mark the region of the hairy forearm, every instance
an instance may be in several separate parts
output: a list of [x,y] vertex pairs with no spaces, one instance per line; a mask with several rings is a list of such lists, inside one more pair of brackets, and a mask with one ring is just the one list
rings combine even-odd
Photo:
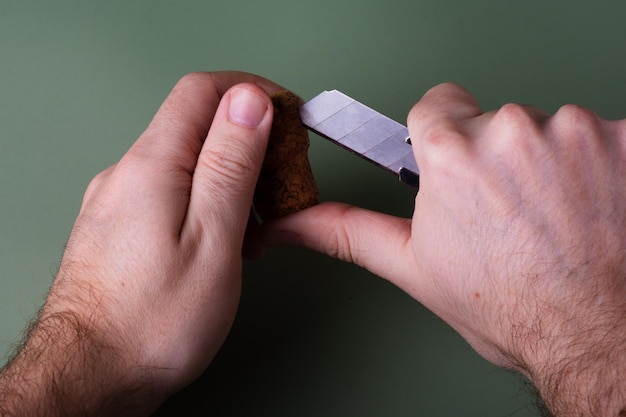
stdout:
[[150,402],[146,395],[146,386],[136,382],[132,383],[122,371],[125,361],[113,347],[102,341],[90,327],[76,315],[69,313],[58,313],[39,320],[33,324],[23,345],[0,374],[0,416],[105,416],[110,415],[121,416],[131,412],[136,415],[151,411]]
[[623,382],[624,368],[608,359],[595,369],[585,369],[586,364],[581,366],[572,364],[548,377],[541,380],[537,387],[546,409],[545,415],[555,417],[576,416],[621,417],[626,416],[626,402],[625,398],[626,386]]
[[[525,373],[534,385],[541,400],[540,408],[546,417],[566,417],[575,416],[622,417],[626,416],[626,350],[625,329],[603,328],[599,326],[594,332],[581,330],[575,337],[569,340],[569,345],[559,343],[551,346],[549,355],[545,356],[545,360],[537,361],[531,366],[526,367]],[[545,340],[546,345],[552,343]]]

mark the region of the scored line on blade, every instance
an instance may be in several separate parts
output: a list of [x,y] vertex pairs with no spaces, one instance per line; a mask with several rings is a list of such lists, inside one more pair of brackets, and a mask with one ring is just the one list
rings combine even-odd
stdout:
[[330,90],[323,92],[304,104],[300,109],[302,121],[310,130],[384,169],[397,175],[402,182],[417,188],[419,181],[419,171],[414,159],[407,127],[391,119],[336,90]]

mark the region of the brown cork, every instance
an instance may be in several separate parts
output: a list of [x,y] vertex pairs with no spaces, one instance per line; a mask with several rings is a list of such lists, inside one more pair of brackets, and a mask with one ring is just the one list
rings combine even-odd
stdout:
[[294,213],[319,203],[319,194],[308,158],[309,138],[307,129],[302,123],[299,112],[301,100],[297,95],[285,90],[276,93],[271,96],[274,107],[274,118],[267,150],[254,196],[254,209],[264,222],[266,221]]

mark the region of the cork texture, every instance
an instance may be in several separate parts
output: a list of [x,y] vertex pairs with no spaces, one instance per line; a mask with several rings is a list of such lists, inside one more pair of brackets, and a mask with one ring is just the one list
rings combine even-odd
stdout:
[[266,221],[294,213],[319,203],[319,193],[308,158],[309,140],[308,131],[301,121],[299,110],[301,99],[292,92],[284,90],[276,93],[271,96],[274,107],[274,118],[267,150],[254,196],[254,207],[261,220]]

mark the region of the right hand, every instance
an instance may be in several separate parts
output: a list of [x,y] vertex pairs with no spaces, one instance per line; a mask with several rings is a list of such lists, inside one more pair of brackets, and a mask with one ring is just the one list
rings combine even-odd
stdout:
[[456,85],[445,84],[430,90],[410,112],[408,124],[421,177],[412,221],[335,203],[323,204],[266,225],[266,241],[270,244],[294,243],[361,265],[396,284],[448,322],[467,339],[477,351],[492,362],[521,371],[533,381],[552,411],[564,415],[586,415],[592,411],[605,415],[617,415],[626,403],[626,351],[626,197],[626,121],[607,122],[589,111],[572,105],[562,107],[553,117],[535,108],[509,104],[494,112],[483,113],[473,95]]

